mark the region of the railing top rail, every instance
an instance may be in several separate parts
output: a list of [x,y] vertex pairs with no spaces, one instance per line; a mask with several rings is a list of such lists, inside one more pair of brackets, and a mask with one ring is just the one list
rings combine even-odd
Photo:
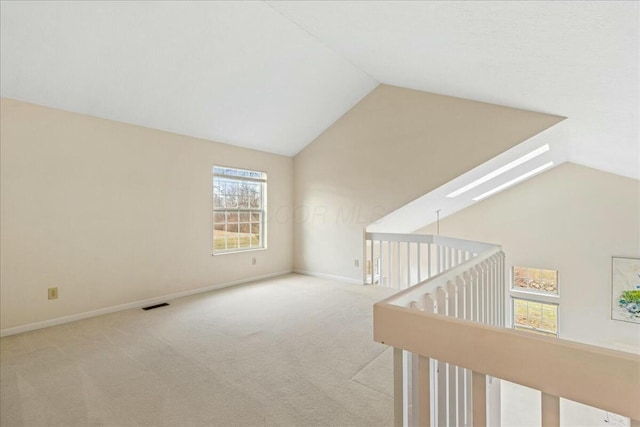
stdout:
[[366,232],[365,237],[367,240],[382,241],[406,242],[415,243],[433,243],[433,236],[431,235],[411,233],[406,234],[400,233],[390,233],[370,232]]
[[365,236],[367,240],[380,241],[406,242],[413,243],[432,243],[440,246],[453,248],[467,251],[475,253],[480,253],[492,249],[498,245],[455,238],[441,236],[412,233],[405,234],[399,233],[366,232]]
[[558,396],[638,420],[640,415],[640,355],[602,348],[570,341],[502,328],[396,306],[385,302],[374,304],[374,337],[376,341],[428,357],[440,360],[478,372],[530,387],[551,395]]
[[502,248],[495,246],[492,249],[474,257],[459,265],[423,281],[409,288],[395,294],[379,302],[386,303],[405,307],[415,300],[420,300],[425,294],[434,292],[440,286],[446,285],[449,280],[455,279],[458,275],[462,274],[477,265],[500,253]]
[[491,250],[497,247],[500,247],[500,245],[489,243],[481,242],[449,237],[443,236],[439,236],[433,235],[433,243],[440,246],[450,247],[464,250],[480,254],[486,251]]

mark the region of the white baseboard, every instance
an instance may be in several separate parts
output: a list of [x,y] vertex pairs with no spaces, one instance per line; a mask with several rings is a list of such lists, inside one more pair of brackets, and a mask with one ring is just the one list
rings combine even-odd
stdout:
[[292,273],[290,270],[279,272],[218,284],[205,287],[152,298],[90,311],[32,323],[15,327],[0,330],[0,337],[8,336],[63,324],[129,309],[142,307],[159,303],[173,300],[184,297],[216,290],[232,286],[253,282]]
[[362,280],[360,280],[333,275],[308,271],[304,270],[294,270],[293,272],[298,274],[310,276],[327,279],[348,283],[360,285],[364,284]]

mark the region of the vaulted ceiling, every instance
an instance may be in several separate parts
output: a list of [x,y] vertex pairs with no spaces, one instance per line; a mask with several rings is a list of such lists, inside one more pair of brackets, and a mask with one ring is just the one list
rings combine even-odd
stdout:
[[569,161],[640,179],[640,10],[639,2],[419,2],[329,1],[309,2],[18,2],[1,2],[1,96],[77,112],[286,155],[295,155],[380,83],[472,99],[568,117],[562,136],[567,144]]

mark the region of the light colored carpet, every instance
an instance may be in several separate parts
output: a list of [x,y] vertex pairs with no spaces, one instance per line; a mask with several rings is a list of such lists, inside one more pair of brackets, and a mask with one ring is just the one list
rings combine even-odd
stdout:
[[5,426],[96,426],[100,425],[189,426],[392,426],[392,375],[391,352],[372,340],[372,304],[393,292],[388,289],[345,284],[298,275],[288,276],[171,301],[171,306],[148,311],[131,310],[0,339],[0,425]]

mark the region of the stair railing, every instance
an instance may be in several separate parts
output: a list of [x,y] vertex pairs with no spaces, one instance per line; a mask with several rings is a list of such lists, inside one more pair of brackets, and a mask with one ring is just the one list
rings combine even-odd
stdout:
[[[492,378],[503,379],[541,391],[542,426],[560,426],[560,398],[565,398],[631,418],[632,427],[640,427],[640,356],[636,355],[505,328],[506,300],[504,253],[495,245],[434,236],[367,233],[371,264],[369,283],[404,288],[401,292],[374,305],[374,340],[394,347],[394,426],[472,426],[499,425],[499,406],[490,400]],[[378,254],[388,258],[388,268],[374,262]],[[412,285],[413,279],[420,279],[417,266],[429,277]],[[400,269],[400,280],[394,281],[382,279],[396,275]],[[405,255],[392,252],[402,247],[406,248]],[[413,264],[411,247],[407,243],[415,244]],[[425,247],[429,256],[422,256]],[[391,254],[385,253],[385,244]]]
[[364,283],[372,284],[399,289],[405,289],[452,268],[478,255],[494,248],[496,245],[447,237],[419,234],[379,233],[365,233],[365,249],[366,261]]

